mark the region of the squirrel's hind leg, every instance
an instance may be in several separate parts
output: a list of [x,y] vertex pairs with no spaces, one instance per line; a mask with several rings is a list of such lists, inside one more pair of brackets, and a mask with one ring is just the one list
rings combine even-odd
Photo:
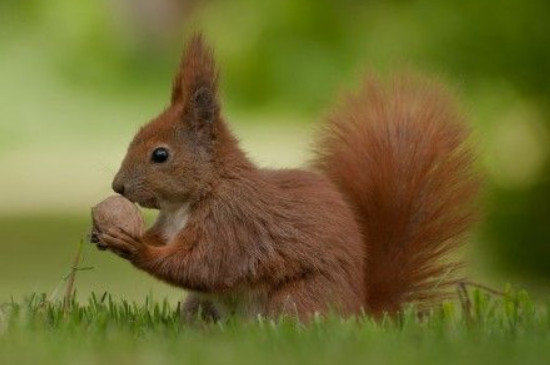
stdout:
[[182,303],[180,314],[183,323],[188,324],[195,324],[198,322],[207,322],[212,323],[220,320],[220,315],[214,306],[212,302],[193,293],[190,293]]

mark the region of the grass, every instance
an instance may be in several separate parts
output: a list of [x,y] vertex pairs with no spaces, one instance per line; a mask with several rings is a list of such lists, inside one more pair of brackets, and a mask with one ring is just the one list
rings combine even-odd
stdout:
[[504,296],[494,296],[478,290],[469,292],[470,309],[467,314],[458,304],[446,303],[421,319],[411,308],[395,321],[387,319],[378,323],[366,317],[350,319],[343,319],[333,316],[317,319],[307,326],[288,320],[273,321],[262,319],[246,322],[233,319],[222,323],[191,327],[180,323],[177,307],[166,301],[155,301],[151,296],[141,303],[118,300],[107,294],[97,296],[93,294],[83,304],[73,299],[67,307],[60,301],[48,301],[46,296],[34,295],[20,302],[9,302],[1,305],[0,324],[0,364],[7,364],[94,364],[98,363],[119,364],[302,364],[306,363],[325,364],[412,364],[517,363],[526,364],[547,363],[550,356],[550,303],[535,305],[525,292],[507,291]]
[[[0,360],[0,364],[188,364],[356,364],[412,364],[439,364],[488,363],[513,364],[547,363],[550,356],[550,301],[532,301],[525,292],[506,291],[504,295],[494,295],[485,291],[471,290],[462,302],[446,303],[431,314],[420,319],[410,310],[396,322],[386,321],[378,324],[367,318],[345,320],[335,317],[320,319],[306,327],[291,321],[276,321],[260,320],[246,323],[236,320],[198,328],[181,325],[176,304],[183,292],[158,282],[114,256],[96,250],[90,245],[83,245],[84,261],[78,265],[85,268],[92,266],[93,270],[78,272],[75,284],[78,294],[63,306],[64,283],[55,291],[56,284],[70,272],[79,240],[89,229],[89,217],[66,215],[0,217]],[[47,294],[23,296],[34,292]]]

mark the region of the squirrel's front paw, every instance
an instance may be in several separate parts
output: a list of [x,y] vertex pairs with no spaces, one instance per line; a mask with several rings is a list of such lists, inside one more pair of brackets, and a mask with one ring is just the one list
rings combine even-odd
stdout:
[[144,230],[144,223],[140,212],[136,205],[127,199],[121,196],[111,196],[92,208],[92,222],[93,220],[92,232],[90,236],[90,242],[97,244],[97,248],[101,250],[110,250],[125,258],[131,259],[142,245],[141,237]]
[[131,260],[139,254],[145,246],[141,238],[139,237],[134,237],[120,228],[110,229],[107,232],[99,233],[97,238],[99,242],[97,244],[98,249],[105,250],[109,250],[121,257]]

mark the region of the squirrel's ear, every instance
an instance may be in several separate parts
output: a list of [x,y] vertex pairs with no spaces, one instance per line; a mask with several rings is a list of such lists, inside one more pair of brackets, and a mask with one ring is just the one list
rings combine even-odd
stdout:
[[219,115],[218,86],[218,73],[214,59],[213,50],[205,44],[201,34],[197,34],[192,36],[183,54],[178,73],[174,81],[171,100],[172,104],[183,104],[183,117],[193,122],[203,123],[212,121]]

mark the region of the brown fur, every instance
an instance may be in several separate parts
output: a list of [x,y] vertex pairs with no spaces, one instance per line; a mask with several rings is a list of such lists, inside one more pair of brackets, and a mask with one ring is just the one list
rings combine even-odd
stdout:
[[[119,230],[104,233],[99,238],[107,246],[132,262],[135,266],[168,283],[193,291],[185,306],[191,317],[202,306],[206,318],[218,318],[233,314],[245,317],[290,315],[305,319],[317,312],[337,311],[343,315],[358,314],[364,307],[373,313],[396,310],[406,301],[433,298],[436,280],[449,268],[438,263],[441,255],[458,245],[457,235],[466,229],[469,216],[464,208],[474,191],[466,174],[470,161],[462,148],[466,132],[437,89],[409,87],[403,82],[391,94],[372,82],[366,94],[355,97],[332,119],[320,146],[319,156],[314,164],[321,173],[296,170],[270,170],[257,168],[243,153],[221,116],[218,98],[218,78],[212,52],[197,35],[189,43],[174,83],[171,104],[161,115],[140,130],[132,142],[112,187],[140,205],[161,210],[156,223],[141,237],[133,237]],[[162,164],[151,162],[151,152],[158,147],[168,148],[170,158]]]

